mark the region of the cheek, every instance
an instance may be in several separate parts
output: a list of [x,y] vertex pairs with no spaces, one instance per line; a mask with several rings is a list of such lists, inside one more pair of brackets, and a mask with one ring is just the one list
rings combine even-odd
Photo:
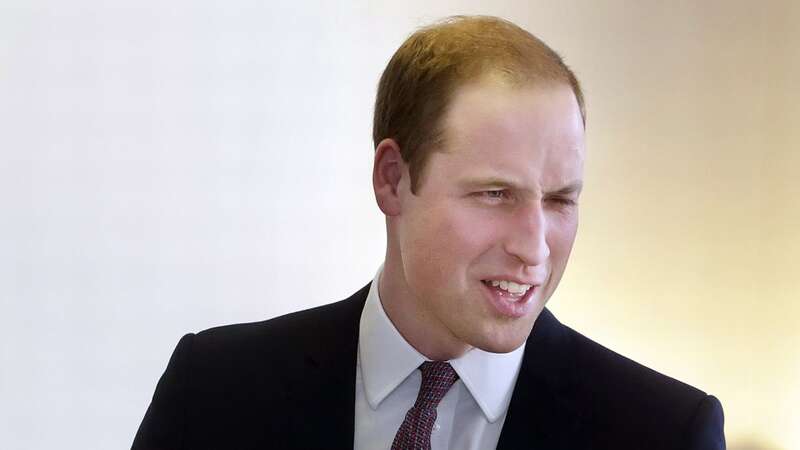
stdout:
[[467,207],[456,209],[451,209],[444,216],[437,233],[442,245],[446,246],[454,257],[458,257],[461,263],[467,264],[482,254],[490,250],[497,242],[502,228],[496,219],[485,211]]
[[413,276],[419,283],[427,285],[434,284],[441,286],[452,283],[462,284],[466,275],[465,268],[490,249],[497,240],[499,227],[489,216],[469,208],[437,207],[428,209],[427,213],[417,218],[413,225],[412,238],[406,242],[406,254],[410,256],[408,263],[414,266],[406,268],[414,273]]
[[551,257],[556,260],[556,264],[564,265],[570,253],[576,236],[578,221],[577,211],[569,215],[561,215],[554,217],[548,230],[547,241],[551,251]]

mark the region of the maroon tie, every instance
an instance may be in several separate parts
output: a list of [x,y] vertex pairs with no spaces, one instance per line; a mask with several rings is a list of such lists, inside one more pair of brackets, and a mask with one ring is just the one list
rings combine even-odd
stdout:
[[394,439],[391,450],[431,450],[431,432],[437,417],[436,407],[458,378],[457,374],[448,362],[436,361],[434,362],[425,362],[419,367],[422,374],[422,381],[416,402],[409,410]]

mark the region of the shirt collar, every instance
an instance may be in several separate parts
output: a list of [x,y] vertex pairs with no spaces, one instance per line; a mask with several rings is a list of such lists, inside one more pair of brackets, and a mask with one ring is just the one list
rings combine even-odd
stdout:
[[[427,359],[405,340],[395,327],[386,314],[379,297],[378,287],[382,270],[381,266],[372,282],[360,320],[359,361],[367,401],[373,410],[377,409],[381,402]],[[489,422],[493,423],[499,419],[508,408],[521,364],[525,343],[510,353],[492,353],[474,348],[458,358],[449,361]]]

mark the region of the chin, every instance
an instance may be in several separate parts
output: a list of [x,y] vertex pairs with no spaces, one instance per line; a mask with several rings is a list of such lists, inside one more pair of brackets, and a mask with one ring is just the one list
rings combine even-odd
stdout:
[[473,346],[487,352],[496,353],[509,353],[519,348],[527,339],[529,332],[520,335],[510,336],[506,336],[502,338],[494,337],[486,337],[479,342],[476,342]]
[[541,309],[537,309],[528,316],[517,320],[495,322],[493,325],[483,330],[483,333],[473,335],[473,339],[472,346],[491,353],[508,353],[517,349],[525,343],[530,335],[536,321],[541,313]]
[[488,346],[484,348],[478,347],[487,352],[494,353],[503,354],[512,352],[520,347],[526,340],[522,340],[517,343],[513,345],[494,345]]

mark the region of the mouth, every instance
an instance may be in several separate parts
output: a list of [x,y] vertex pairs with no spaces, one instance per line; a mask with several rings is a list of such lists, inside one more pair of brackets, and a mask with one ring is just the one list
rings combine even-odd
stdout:
[[533,309],[534,303],[532,299],[534,295],[540,287],[539,285],[521,284],[502,280],[482,280],[482,285],[490,303],[500,315],[511,318],[519,318],[525,316]]

